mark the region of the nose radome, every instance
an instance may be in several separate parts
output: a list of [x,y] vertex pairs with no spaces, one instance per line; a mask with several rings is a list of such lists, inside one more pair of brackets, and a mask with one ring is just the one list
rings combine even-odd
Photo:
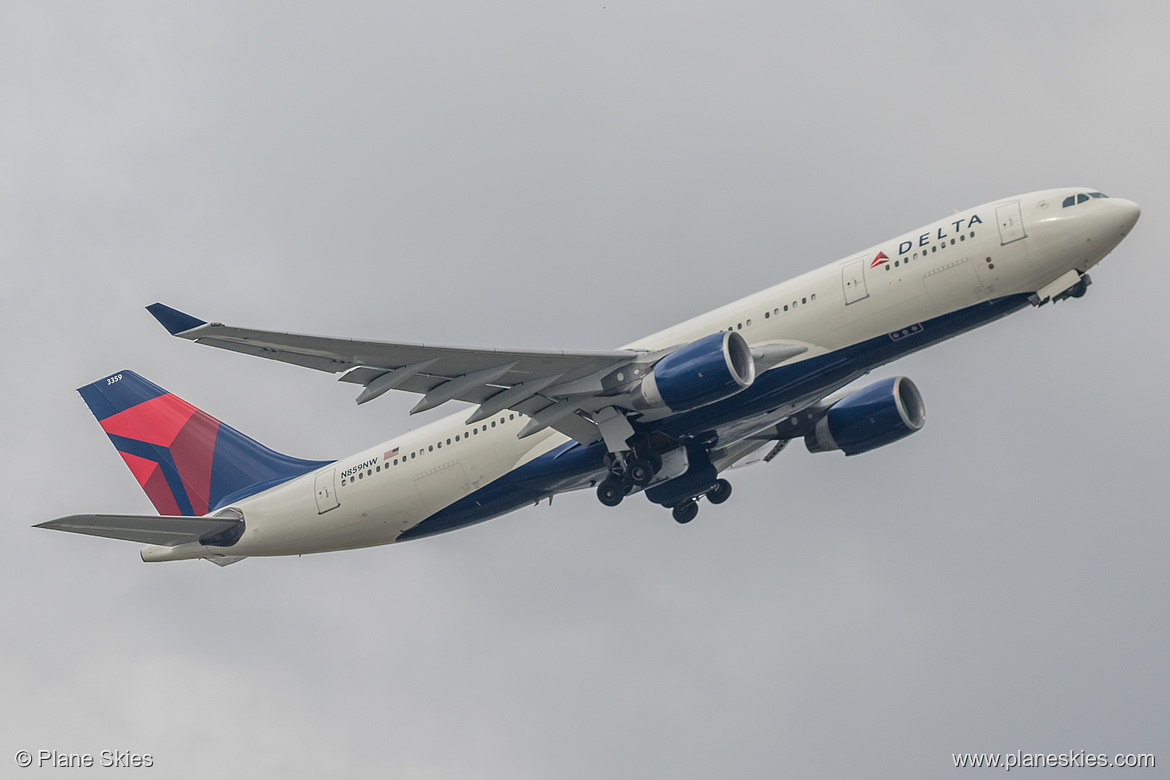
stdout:
[[1123,235],[1128,234],[1140,217],[1141,209],[1139,205],[1132,201],[1124,199],[1111,199],[1113,207],[1119,210],[1121,221],[1121,228]]

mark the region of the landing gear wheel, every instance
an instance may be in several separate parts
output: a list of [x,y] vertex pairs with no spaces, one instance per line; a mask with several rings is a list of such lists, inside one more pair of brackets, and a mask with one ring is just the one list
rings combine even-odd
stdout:
[[650,484],[654,477],[655,471],[652,464],[649,460],[639,458],[632,461],[629,465],[627,473],[628,478],[635,486],[644,487]]
[[688,499],[679,503],[673,508],[672,513],[674,520],[680,524],[684,524],[688,523],[696,517],[698,513],[698,502],[694,499]]
[[600,483],[597,488],[597,497],[602,504],[609,507],[614,507],[621,503],[627,492],[626,487],[619,481],[615,479],[609,478]]
[[713,504],[720,504],[726,501],[730,497],[732,490],[731,484],[725,479],[722,478],[717,480],[714,486],[706,495],[707,500]]

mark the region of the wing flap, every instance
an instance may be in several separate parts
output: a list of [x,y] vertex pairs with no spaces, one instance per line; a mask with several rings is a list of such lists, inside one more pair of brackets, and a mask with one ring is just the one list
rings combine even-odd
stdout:
[[240,519],[229,518],[144,515],[81,514],[64,517],[38,524],[35,527],[170,547],[220,535],[231,530],[241,523]]

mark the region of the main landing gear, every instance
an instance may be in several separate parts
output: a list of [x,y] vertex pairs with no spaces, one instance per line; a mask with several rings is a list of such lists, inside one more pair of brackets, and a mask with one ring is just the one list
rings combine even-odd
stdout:
[[599,484],[597,488],[597,497],[602,504],[608,507],[614,507],[621,503],[624,497],[630,492],[631,488],[624,484],[620,479],[611,476]]
[[636,488],[644,488],[650,485],[662,467],[662,458],[654,454],[642,456],[624,453],[612,458],[609,476],[598,485],[597,494],[599,501],[606,506],[617,506],[625,496],[631,493]]
[[644,488],[652,482],[660,466],[660,460],[656,465],[654,457],[641,458],[636,457],[628,459],[616,460],[611,467],[610,475],[597,486],[597,497],[603,505],[611,507],[619,505],[622,499],[636,488]]
[[[710,503],[717,505],[724,503],[731,495],[733,486],[725,479],[720,478],[703,494],[686,498],[678,502],[671,507],[673,519],[680,524],[686,524],[694,520],[699,511],[698,500],[705,497]],[[631,479],[631,468],[624,477],[617,474],[612,474],[597,485],[597,495],[600,502],[607,507],[615,507],[636,488]]]
[[[698,501],[701,496],[696,496],[679,502],[672,509],[672,515],[675,521],[681,524],[686,524],[692,521],[698,514]],[[709,502],[717,505],[723,503],[731,496],[732,486],[726,479],[719,478],[715,483],[704,495]]]
[[733,488],[730,483],[725,479],[720,478],[716,482],[714,486],[707,492],[706,496],[707,500],[713,504],[722,504],[729,499]]
[[681,524],[689,523],[698,515],[698,499],[705,497],[713,504],[722,504],[731,495],[731,486],[725,479],[721,479],[710,459],[709,449],[714,440],[680,442],[660,433],[635,433],[623,414],[612,408],[602,410],[595,416],[608,450],[604,461],[609,473],[596,487],[597,499],[607,507],[616,507],[632,492],[644,490],[649,501],[671,509],[674,519]]
[[672,510],[673,519],[680,524],[684,524],[688,523],[696,517],[699,510],[697,498],[689,498],[675,505]]

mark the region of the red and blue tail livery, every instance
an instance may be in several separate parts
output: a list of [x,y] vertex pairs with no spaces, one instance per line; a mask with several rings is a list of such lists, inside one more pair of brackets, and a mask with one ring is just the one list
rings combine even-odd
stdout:
[[199,516],[323,466],[330,462],[298,459],[275,452],[133,372],[126,369],[80,388],[79,392],[158,512],[163,515]]

